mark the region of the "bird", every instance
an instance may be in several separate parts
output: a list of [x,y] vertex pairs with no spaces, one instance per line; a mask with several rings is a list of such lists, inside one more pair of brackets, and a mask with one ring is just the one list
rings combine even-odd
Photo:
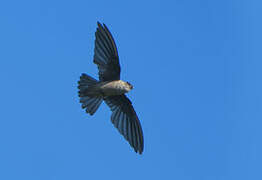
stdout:
[[111,121],[115,127],[120,133],[129,143],[136,153],[142,154],[144,147],[144,141],[142,127],[132,103],[126,95],[129,91],[133,89],[133,86],[128,82],[120,80],[120,72],[121,70],[119,61],[119,57],[117,47],[114,39],[111,33],[107,27],[104,23],[97,22],[97,26],[95,34],[95,45],[94,52],[93,63],[97,65],[98,69],[99,80],[96,79],[84,73],[82,73],[78,82],[78,93],[80,100],[81,106],[88,114],[93,115],[97,110],[103,101],[107,104],[112,112],[111,117]]

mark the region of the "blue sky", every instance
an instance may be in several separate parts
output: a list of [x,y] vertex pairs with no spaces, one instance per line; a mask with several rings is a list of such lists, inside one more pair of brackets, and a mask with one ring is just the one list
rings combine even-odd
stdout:
[[[0,145],[0,179],[50,180],[93,179],[128,179],[231,180],[262,179],[262,141],[262,97],[261,72],[262,63],[261,44],[262,40],[261,9],[262,2],[253,0],[247,1],[242,0],[198,1],[191,0],[157,1],[89,1],[12,0],[0,2],[0,80],[2,85],[0,91]],[[81,108],[77,94],[77,82],[81,73],[86,73],[97,78],[97,67],[93,63],[94,36],[97,21],[104,23],[109,27],[117,43],[122,70],[121,78],[132,83],[135,88],[127,95],[132,101],[143,126],[145,142],[145,149],[142,155],[137,155],[110,122],[110,109],[103,103],[94,116],[89,116]]]

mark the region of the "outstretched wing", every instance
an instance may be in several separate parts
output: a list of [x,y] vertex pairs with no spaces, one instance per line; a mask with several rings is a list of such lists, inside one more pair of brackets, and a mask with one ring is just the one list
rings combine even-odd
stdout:
[[118,53],[116,45],[112,36],[105,24],[102,25],[98,22],[97,21],[98,26],[95,35],[96,38],[95,41],[94,63],[97,64],[99,71],[99,77],[100,81],[106,81],[119,80],[120,78],[120,69]]
[[138,153],[142,154],[144,145],[142,128],[141,127],[140,122],[134,109],[130,100],[124,95],[121,95],[117,96],[109,96],[104,99],[106,103],[110,108],[112,112],[111,119],[111,120],[114,125],[118,130],[125,138],[133,148],[134,148],[135,152],[140,152]]

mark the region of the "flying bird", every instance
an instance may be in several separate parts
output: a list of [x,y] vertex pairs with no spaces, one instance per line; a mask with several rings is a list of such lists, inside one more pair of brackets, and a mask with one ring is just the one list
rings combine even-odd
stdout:
[[86,74],[82,74],[78,83],[80,102],[82,104],[82,108],[86,110],[86,112],[92,115],[94,114],[102,102],[103,100],[108,105],[112,112],[111,117],[111,121],[118,130],[130,144],[137,153],[142,154],[144,146],[143,134],[140,122],[131,102],[125,94],[134,88],[129,82],[127,82],[120,80],[120,73],[121,69],[120,66],[118,53],[116,45],[112,35],[106,25],[104,23],[103,25],[97,22],[98,27],[97,27],[95,35],[95,42],[94,55],[93,62],[97,65],[99,72],[99,81]]

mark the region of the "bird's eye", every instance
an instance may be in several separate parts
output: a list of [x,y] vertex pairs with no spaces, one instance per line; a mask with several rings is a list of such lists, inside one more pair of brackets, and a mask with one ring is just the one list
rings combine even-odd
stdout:
[[132,86],[129,82],[125,82],[130,86]]
[[125,82],[129,85],[130,89],[133,89],[133,87],[129,82]]

